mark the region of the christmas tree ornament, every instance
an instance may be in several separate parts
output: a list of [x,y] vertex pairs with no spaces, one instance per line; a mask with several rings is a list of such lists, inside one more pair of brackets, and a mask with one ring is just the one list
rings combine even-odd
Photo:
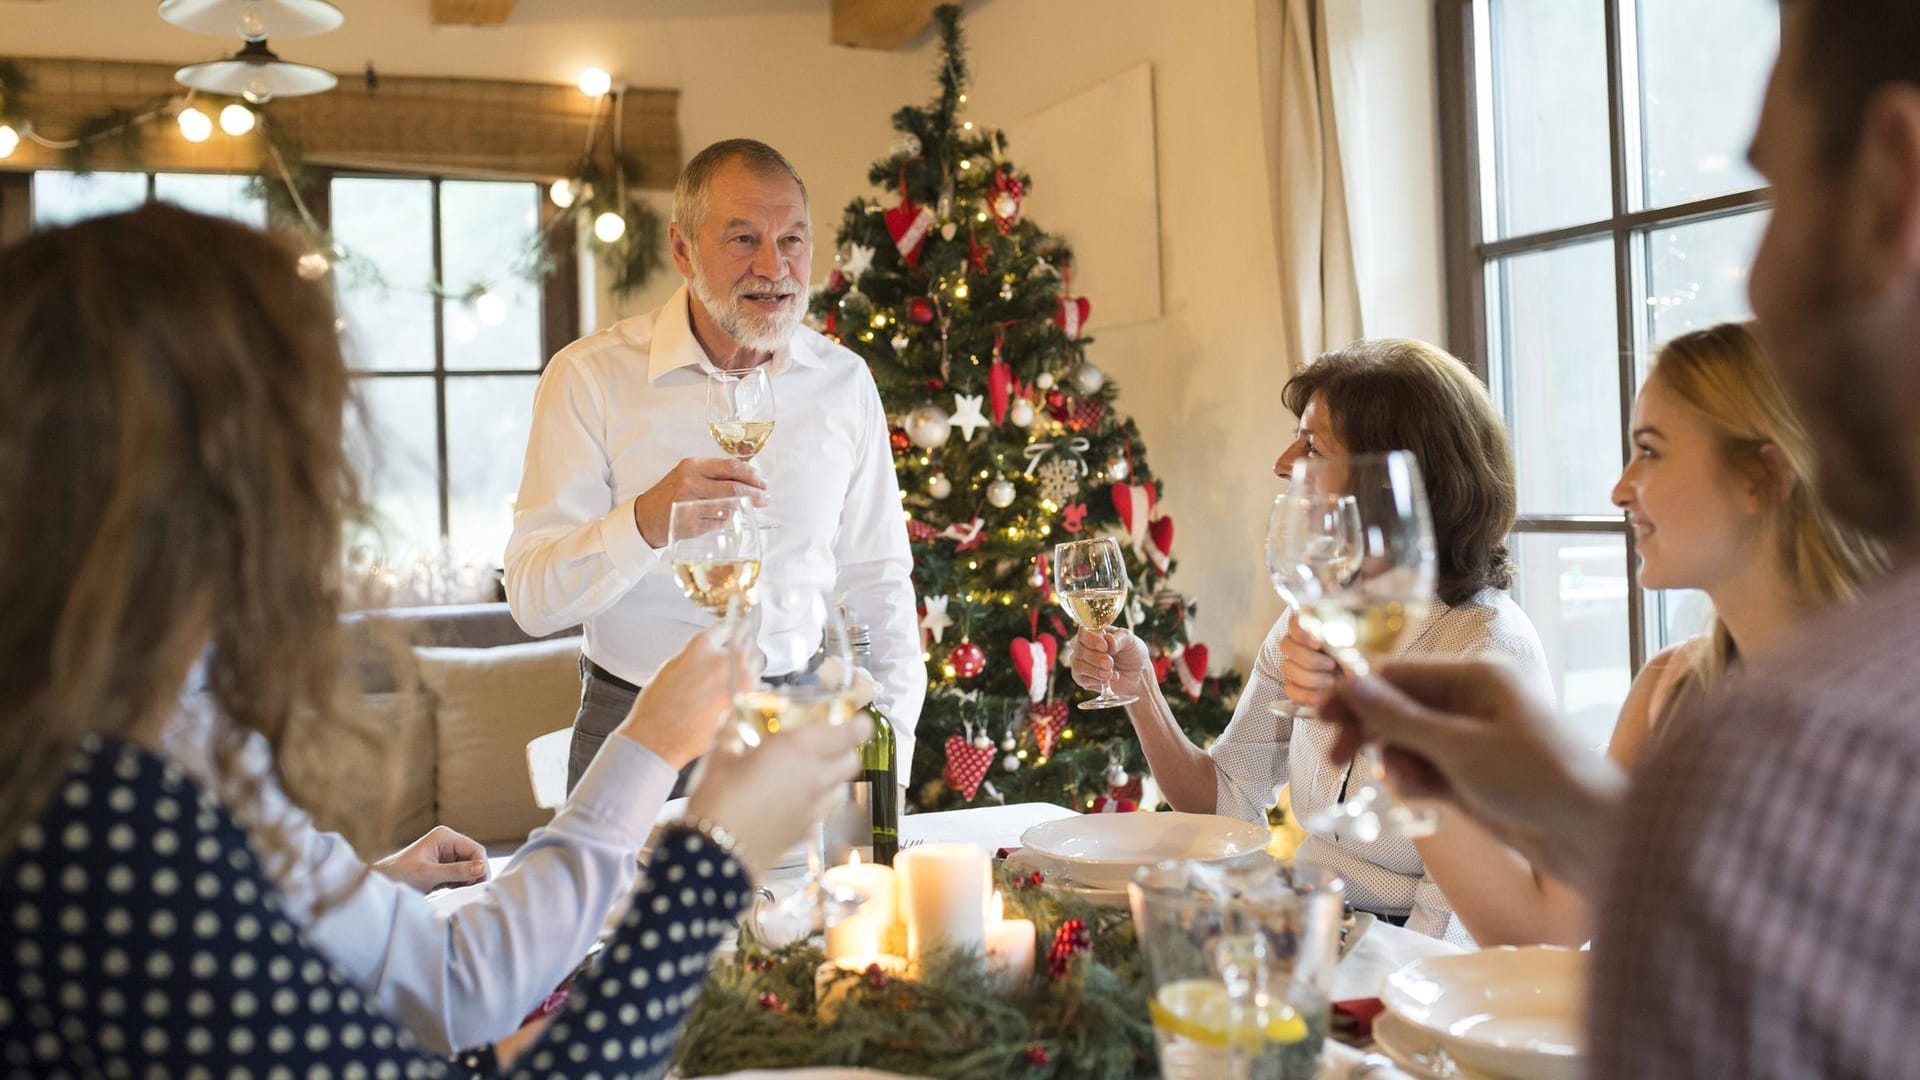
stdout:
[[936,472],[928,478],[928,492],[934,499],[946,499],[952,492],[952,483],[942,472]]
[[909,338],[903,333],[898,333],[891,338],[890,343],[894,351],[898,354],[903,353],[910,343]]
[[1052,389],[1055,384],[1055,378],[1052,373],[1043,371],[1035,378],[1035,384],[1040,390],[1044,391]]
[[1096,428],[1105,414],[1105,405],[1097,400],[1084,400],[1065,414],[1063,419],[1068,429],[1077,432]]
[[1014,751],[1017,747],[1017,741],[1010,728],[1003,737],[999,745],[1001,750],[1010,753]]
[[1208,669],[1209,649],[1203,644],[1189,644],[1175,649],[1173,669],[1184,691],[1190,700],[1198,701],[1204,690],[1204,682]]
[[1081,479],[1085,473],[1085,465],[1069,457],[1054,457],[1041,464],[1036,475],[1039,482],[1039,492],[1042,498],[1058,505],[1065,505],[1078,494]]
[[949,787],[959,792],[969,801],[973,800],[994,760],[994,751],[990,748],[982,752],[971,745],[971,741],[959,735],[951,735],[944,744],[946,762],[942,771],[942,779]]
[[911,158],[918,157],[922,151],[921,142],[917,135],[907,131],[895,139],[890,149],[890,156]]
[[1027,580],[1029,586],[1037,589],[1044,588],[1046,581],[1046,576],[1040,567],[1037,564],[1034,569],[1030,571]]
[[1156,500],[1156,492],[1153,485],[1116,483],[1109,488],[1113,505],[1122,522],[1135,553],[1144,558],[1144,544],[1151,514]]
[[943,239],[947,241],[952,241],[957,234],[958,227],[956,223],[949,221],[940,226],[940,233]]
[[1069,534],[1078,534],[1083,531],[1085,519],[1088,509],[1083,502],[1062,507],[1062,529]]
[[951,418],[952,425],[960,429],[964,441],[970,442],[978,429],[989,426],[989,422],[980,409],[985,399],[983,395],[975,394],[955,394],[955,410]]
[[1069,339],[1076,339],[1080,337],[1090,315],[1090,303],[1087,298],[1062,295],[1059,299],[1054,321]]
[[1003,359],[1000,341],[997,337],[988,375],[988,394],[994,423],[998,425],[1006,420],[1015,382],[1010,365]]
[[976,749],[989,750],[993,748],[993,743],[990,737],[984,731],[980,731],[972,736],[971,741],[972,746]]
[[1003,475],[999,475],[987,486],[986,497],[990,505],[997,509],[1004,509],[1013,503],[1017,495],[1014,485]]
[[1058,651],[1058,640],[1050,633],[1040,633],[1033,639],[1015,637],[1010,645],[1011,658],[1016,675],[1027,689],[1030,702],[1037,705],[1049,696],[1054,667]]
[[1036,419],[1034,410],[1030,402],[1025,397],[1015,400],[1009,411],[1009,418],[1015,426],[1022,428],[1030,427]]
[[916,407],[906,418],[904,428],[907,435],[915,445],[925,449],[932,449],[940,446],[948,441],[954,421],[940,406],[929,403]]
[[1129,775],[1118,757],[1110,754],[1106,777],[1108,784],[1113,788],[1123,788],[1129,783],[1130,779]]
[[[1083,395],[1091,395],[1096,393],[1104,386],[1105,376],[1102,370],[1090,362],[1084,360],[1071,372],[1071,380],[1078,391]],[[1080,319],[1084,324],[1085,316],[1084,311]],[[1085,303],[1084,297],[1080,302]]]
[[1024,1056],[1027,1063],[1035,1067],[1045,1067],[1051,1064],[1052,1059],[1049,1049],[1042,1044],[1035,1043],[1025,1047]]
[[1028,275],[1031,280],[1049,276],[1058,276],[1058,271],[1044,258],[1038,258],[1030,269]]
[[1065,702],[1053,701],[1031,707],[1027,715],[1029,727],[1040,755],[1046,757],[1051,755],[1068,721],[1068,708]]
[[841,267],[845,277],[857,285],[861,277],[870,269],[876,253],[872,247],[857,243],[849,244],[848,253]]
[[1107,476],[1116,481],[1124,481],[1131,472],[1130,462],[1124,457],[1114,457],[1107,462],[1105,469]]
[[889,439],[891,449],[896,453],[905,452],[909,447],[912,441],[903,429],[895,428],[890,430]]
[[825,291],[830,294],[839,292],[847,287],[848,281],[845,274],[837,267],[830,272],[825,285]]
[[998,229],[1002,235],[1007,235],[1018,220],[1022,198],[1024,194],[1024,185],[1017,177],[1008,175],[1005,169],[996,166],[989,187],[988,204]]
[[953,620],[948,616],[949,597],[942,595],[930,595],[923,598],[923,607],[919,627],[936,643],[943,642],[944,631],[953,625]]
[[1002,758],[1001,765],[1004,771],[1010,773],[1017,772],[1021,765],[1020,761],[1016,755],[1009,753]]
[[1011,301],[1014,297],[1014,287],[1010,284],[1003,284],[999,292],[1000,298],[1004,301]]
[[909,267],[916,267],[926,238],[934,223],[934,215],[929,208],[914,205],[910,197],[903,196],[902,202],[896,207],[885,212],[885,222],[889,233]]
[[1049,951],[1049,973],[1056,982],[1065,977],[1070,971],[1072,958],[1091,949],[1091,936],[1083,920],[1078,917],[1062,922],[1056,933]]
[[980,646],[964,638],[952,651],[949,656],[949,662],[953,667],[958,678],[969,679],[979,676],[986,668],[986,656]]
[[1174,530],[1172,518],[1163,515],[1150,522],[1145,549],[1148,560],[1161,574],[1167,574],[1170,563],[1170,551]]

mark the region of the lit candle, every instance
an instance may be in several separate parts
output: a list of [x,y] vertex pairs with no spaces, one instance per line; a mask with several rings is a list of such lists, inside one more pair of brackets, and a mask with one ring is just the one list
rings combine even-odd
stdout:
[[916,967],[934,950],[944,948],[984,954],[986,901],[991,878],[989,857],[983,849],[971,844],[925,844],[900,853],[894,864],[900,878],[901,900],[906,916],[909,965]]
[[1036,952],[1036,931],[1033,922],[1025,919],[1004,919],[1004,901],[1000,892],[995,890],[986,910],[986,965],[989,972],[1003,975],[1016,985],[1025,982],[1033,974]]
[[830,1023],[837,1018],[841,1005],[857,981],[870,977],[871,968],[877,967],[888,978],[904,977],[907,965],[905,959],[896,955],[875,954],[866,956],[831,959],[816,968],[816,1013],[822,1021]]
[[896,916],[897,881],[894,869],[881,864],[861,863],[857,851],[852,853],[847,864],[828,869],[822,876],[822,886],[829,891],[842,891],[861,897],[861,905],[826,929],[825,950],[828,958],[864,957],[885,953]]

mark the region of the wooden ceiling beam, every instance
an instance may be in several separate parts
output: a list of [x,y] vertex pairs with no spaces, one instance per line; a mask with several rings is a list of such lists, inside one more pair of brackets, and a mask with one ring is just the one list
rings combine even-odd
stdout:
[[437,26],[498,26],[505,23],[516,4],[516,0],[431,0],[432,23]]
[[916,38],[931,25],[934,10],[943,0],[831,0],[831,42],[837,45],[883,50],[898,50]]

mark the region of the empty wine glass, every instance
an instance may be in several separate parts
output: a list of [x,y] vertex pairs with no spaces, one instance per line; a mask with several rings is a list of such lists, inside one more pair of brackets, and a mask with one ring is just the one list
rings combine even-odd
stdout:
[[[775,400],[771,376],[763,365],[737,372],[716,371],[711,374],[707,386],[707,419],[710,432],[715,442],[724,453],[743,463],[751,462],[769,441],[775,426]],[[760,528],[776,528],[776,524],[763,518],[759,522]]]
[[[733,700],[734,733],[742,750],[754,748],[776,733],[811,726],[844,724],[855,716],[853,650],[844,618],[823,589],[805,585],[772,585],[763,589],[762,616],[775,632],[763,635],[767,674],[756,688],[736,694]],[[820,930],[857,909],[863,898],[853,891],[828,889],[823,882],[825,855],[825,817],[810,824],[805,846],[806,876],[802,889],[774,903],[771,914],[781,925],[803,927],[809,932]]]
[[[1431,601],[1437,573],[1433,530],[1418,462],[1409,451],[1304,459],[1294,465],[1291,497],[1304,500],[1306,525],[1325,524],[1325,528],[1307,528],[1285,546],[1288,561],[1282,570],[1303,624],[1316,634],[1347,672],[1364,676],[1376,662],[1391,656],[1413,635]],[[1378,781],[1380,770],[1374,750],[1359,753],[1361,784],[1336,805],[1305,820],[1312,830],[1365,843],[1387,836],[1417,837],[1432,834],[1436,815],[1401,804]]]
[[[1342,574],[1346,563],[1356,557],[1360,547],[1360,523],[1352,496],[1297,493],[1290,488],[1275,497],[1269,518],[1265,555],[1271,583],[1292,616],[1300,616],[1302,584],[1295,579],[1302,575]],[[1290,717],[1310,715],[1306,708],[1284,698],[1269,707],[1276,716]]]
[[[1054,549],[1055,590],[1066,609],[1081,628],[1104,632],[1113,624],[1126,600],[1130,583],[1123,555],[1117,542],[1111,536],[1060,543]],[[1087,710],[1127,705],[1137,702],[1137,697],[1116,695],[1108,681],[1096,697],[1079,703],[1079,709]]]
[[738,497],[675,502],[670,509],[668,555],[681,589],[687,598],[716,616],[726,616],[731,601],[738,599],[740,609],[753,606],[754,588],[762,569],[762,546],[753,510],[748,499]]

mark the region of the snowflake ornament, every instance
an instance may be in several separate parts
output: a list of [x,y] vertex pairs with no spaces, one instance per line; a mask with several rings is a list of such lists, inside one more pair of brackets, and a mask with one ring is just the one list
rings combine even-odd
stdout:
[[1056,457],[1041,464],[1037,469],[1036,476],[1039,482],[1039,494],[1044,499],[1063,505],[1073,500],[1078,494],[1080,485],[1080,471],[1071,460]]

